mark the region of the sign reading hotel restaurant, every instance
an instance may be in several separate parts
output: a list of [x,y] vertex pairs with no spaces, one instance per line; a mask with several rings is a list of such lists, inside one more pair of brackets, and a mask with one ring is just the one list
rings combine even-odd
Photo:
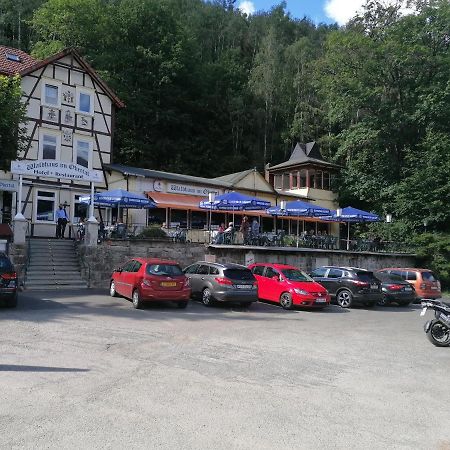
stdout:
[[78,181],[82,181],[95,182],[99,183],[103,182],[103,173],[98,170],[93,170],[77,164],[66,162],[51,160],[37,160],[31,161],[27,160],[11,161],[11,171],[13,174],[62,179],[66,179]]
[[182,194],[198,196],[207,196],[211,192],[217,195],[220,193],[217,189],[212,188],[208,188],[200,186],[180,184],[175,183],[167,182],[167,187],[166,192],[169,193]]
[[18,190],[18,181],[14,180],[10,180],[0,179],[0,191],[9,191],[14,192]]

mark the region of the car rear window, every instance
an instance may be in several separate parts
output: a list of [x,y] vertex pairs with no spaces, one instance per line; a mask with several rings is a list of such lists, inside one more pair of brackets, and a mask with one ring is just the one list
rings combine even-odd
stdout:
[[177,276],[182,276],[183,274],[182,270],[181,270],[180,266],[173,264],[149,264],[146,269],[147,274],[155,276],[168,276],[172,277]]
[[293,281],[310,282],[314,280],[305,273],[300,270],[296,269],[285,269],[281,271],[283,274],[288,280]]
[[249,269],[227,269],[225,270],[224,271],[224,276],[231,279],[236,280],[242,280],[252,281],[256,280],[252,273]]
[[433,272],[422,272],[422,278],[424,281],[435,282],[433,281],[438,281]]
[[370,282],[374,280],[375,279],[376,281],[376,278],[373,273],[374,272],[369,272],[363,271],[365,272],[360,271],[362,272],[356,272],[356,274],[359,280],[366,282]]
[[404,282],[403,278],[400,276],[395,274],[391,274],[378,272],[379,273],[374,274],[376,278],[383,282]]
[[13,270],[12,264],[11,263],[8,259],[4,257],[0,257],[0,272],[3,273],[8,272],[12,272]]

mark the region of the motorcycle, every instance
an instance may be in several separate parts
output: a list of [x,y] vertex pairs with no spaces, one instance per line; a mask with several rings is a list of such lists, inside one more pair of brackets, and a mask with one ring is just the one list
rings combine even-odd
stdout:
[[424,316],[429,308],[435,311],[435,319],[427,321],[424,326],[424,330],[431,343],[439,347],[445,347],[450,346],[450,307],[445,305],[438,300],[425,299],[421,302],[422,310],[419,316]]

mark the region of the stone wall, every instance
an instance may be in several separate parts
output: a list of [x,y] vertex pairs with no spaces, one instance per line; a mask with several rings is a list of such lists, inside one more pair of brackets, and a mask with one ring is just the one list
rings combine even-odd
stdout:
[[153,240],[111,241],[107,241],[95,247],[78,246],[78,250],[82,271],[82,275],[88,283],[89,287],[98,287],[103,288],[109,286],[110,278],[112,271],[123,264],[128,260],[134,257],[160,258],[178,261],[183,268],[193,262],[205,259],[205,246],[201,244],[190,244],[174,243],[168,240],[160,239],[151,239]]
[[19,286],[23,286],[24,282],[25,271],[27,260],[27,253],[28,249],[27,244],[17,244],[9,243],[9,255],[14,265],[16,271],[18,275],[19,282]]
[[415,263],[415,256],[411,254],[400,254],[365,252],[351,252],[335,250],[304,249],[288,248],[279,249],[255,247],[251,248],[227,246],[209,246],[208,251],[217,262],[233,262],[246,265],[256,262],[269,262],[293,265],[299,267],[308,272],[312,271],[316,267],[325,265],[348,266],[365,268],[370,270],[374,270],[389,267],[414,267]]
[[268,262],[290,264],[309,271],[318,266],[325,265],[336,265],[361,267],[373,270],[385,267],[403,267],[414,266],[414,255],[407,255],[375,253],[357,253],[342,251],[332,251],[312,249],[301,249],[291,248],[287,249],[235,246],[206,246],[202,244],[187,244],[175,243],[165,240],[150,240],[114,241],[105,242],[98,246],[92,247],[79,246],[78,249],[83,276],[91,287],[108,288],[111,274],[114,269],[122,265],[128,260],[134,257],[151,257],[175,260],[183,267],[197,261],[204,260],[223,262],[232,262],[246,265],[255,262]]

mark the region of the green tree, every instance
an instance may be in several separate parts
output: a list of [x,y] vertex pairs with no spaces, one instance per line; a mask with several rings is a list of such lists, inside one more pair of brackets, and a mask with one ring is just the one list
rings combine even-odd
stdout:
[[18,153],[22,148],[24,141],[24,127],[25,107],[21,102],[22,91],[19,77],[8,77],[0,75],[0,166],[0,170],[10,170],[10,161],[16,159]]

